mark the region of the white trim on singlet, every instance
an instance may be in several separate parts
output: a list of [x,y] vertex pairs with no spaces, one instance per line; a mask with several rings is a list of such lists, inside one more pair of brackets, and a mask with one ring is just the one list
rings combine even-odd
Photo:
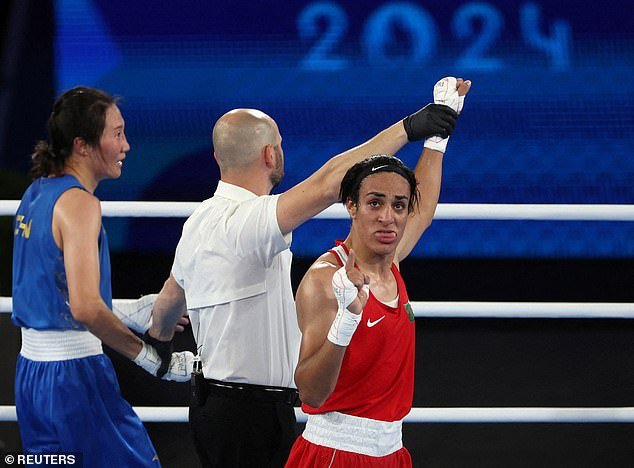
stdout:
[[332,252],[338,258],[342,265],[344,267],[347,261],[348,255],[342,245],[337,245],[328,251]]
[[20,353],[23,357],[33,361],[59,361],[82,358],[96,355],[103,354],[102,343],[98,338],[88,331],[64,330],[39,330],[27,328],[22,328],[22,345]]
[[305,440],[320,446],[376,457],[386,456],[397,451],[402,448],[402,420],[389,422],[349,415],[337,412],[329,412],[322,414],[308,415],[306,426],[302,436]]

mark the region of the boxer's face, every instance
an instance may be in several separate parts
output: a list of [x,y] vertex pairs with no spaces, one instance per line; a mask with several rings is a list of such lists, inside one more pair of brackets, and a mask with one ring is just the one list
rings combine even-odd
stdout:
[[98,180],[110,178],[117,178],[121,176],[123,163],[130,146],[126,138],[124,131],[125,122],[119,109],[116,105],[112,105],[106,110],[106,115],[104,129],[100,139],[98,147],[90,149],[92,161],[96,174]]
[[367,176],[362,182],[359,189],[359,200],[357,205],[349,200],[347,205],[353,224],[353,228],[361,240],[367,245],[369,249],[380,255],[386,255],[393,254],[402,237],[409,215],[408,208],[411,195],[409,183],[399,174],[392,172],[381,172]]

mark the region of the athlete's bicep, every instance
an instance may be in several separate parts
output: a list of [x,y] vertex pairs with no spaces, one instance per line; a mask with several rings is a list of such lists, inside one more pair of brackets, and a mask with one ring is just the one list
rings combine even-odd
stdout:
[[95,197],[85,192],[77,190],[72,190],[63,194],[56,204],[54,211],[54,220],[58,228],[61,239],[69,298],[72,313],[81,320],[76,314],[82,315],[94,309],[94,304],[101,301],[100,288],[100,271],[98,241],[101,225],[101,214],[99,202]]
[[330,285],[332,276],[336,269],[330,263],[320,265],[313,265],[300,284],[296,296],[296,304],[299,326],[302,333],[302,341],[300,351],[300,362],[314,354],[325,342],[328,332],[337,312],[337,303]]

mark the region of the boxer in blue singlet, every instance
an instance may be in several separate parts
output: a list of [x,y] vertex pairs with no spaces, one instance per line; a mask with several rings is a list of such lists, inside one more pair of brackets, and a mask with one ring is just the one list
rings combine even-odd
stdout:
[[156,452],[141,421],[121,395],[112,363],[102,350],[102,342],[129,358],[149,372],[171,380],[188,381],[193,357],[190,353],[173,353],[162,368],[158,351],[137,337],[113,314],[108,243],[101,221],[100,201],[92,194],[101,180],[120,177],[124,158],[130,147],[124,134],[124,121],[114,99],[102,91],[84,87],[75,87],[58,98],[48,122],[49,142],[38,142],[32,157],[34,181],[24,194],[16,214],[14,230],[13,281],[13,323],[22,328],[22,345],[16,368],[15,391],[17,416],[24,453],[76,453],[86,467],[148,467],[160,466]]

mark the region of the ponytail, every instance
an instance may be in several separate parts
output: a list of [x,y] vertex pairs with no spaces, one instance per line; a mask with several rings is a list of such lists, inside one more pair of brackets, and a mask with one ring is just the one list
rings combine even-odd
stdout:
[[31,177],[34,179],[51,175],[60,175],[64,165],[64,160],[56,157],[52,149],[46,141],[38,141],[31,156],[32,166],[30,172]]

